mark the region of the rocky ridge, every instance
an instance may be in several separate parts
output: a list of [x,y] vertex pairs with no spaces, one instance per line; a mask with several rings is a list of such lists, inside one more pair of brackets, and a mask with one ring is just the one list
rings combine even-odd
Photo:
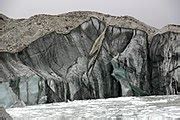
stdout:
[[0,51],[15,52],[19,51],[21,50],[40,37],[44,36],[44,35],[54,31],[64,34],[68,33],[72,30],[77,27],[84,22],[84,21],[89,20],[90,17],[95,17],[99,19],[100,20],[104,20],[107,24],[112,25],[119,27],[123,27],[127,28],[138,29],[145,31],[149,34],[151,35],[156,32],[157,32],[157,29],[149,26],[132,17],[128,16],[116,17],[118,16],[111,16],[107,14],[105,14],[94,12],[86,11],[82,12],[79,11],[75,12],[71,12],[63,14],[57,15],[50,15],[42,14],[33,16],[27,19],[15,19],[9,18],[1,14],[0,17],[0,26],[1,30],[0,43]]

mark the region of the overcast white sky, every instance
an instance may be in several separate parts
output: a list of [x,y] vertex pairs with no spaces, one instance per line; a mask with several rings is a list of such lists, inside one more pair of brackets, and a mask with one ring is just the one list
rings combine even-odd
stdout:
[[0,13],[4,14],[9,17],[14,18],[27,18],[33,15],[38,14],[44,13],[49,14],[58,14],[67,12],[72,11],[84,10],[101,12],[119,16],[124,15],[129,15],[134,17],[150,25],[155,27],[160,28],[170,23],[180,24],[180,0],[0,0]]

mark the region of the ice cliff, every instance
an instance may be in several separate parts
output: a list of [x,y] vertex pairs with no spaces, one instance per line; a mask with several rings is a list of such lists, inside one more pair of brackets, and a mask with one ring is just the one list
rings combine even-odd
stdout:
[[131,17],[127,16],[117,17],[94,12],[70,12],[70,13],[58,15],[38,15],[25,19],[11,19],[1,14],[0,17],[0,104],[6,108],[27,105],[67,101],[70,100],[108,98],[124,96],[164,95],[171,95],[178,94],[180,87],[179,83],[180,79],[180,27],[177,25],[169,25],[160,30],[149,26]]

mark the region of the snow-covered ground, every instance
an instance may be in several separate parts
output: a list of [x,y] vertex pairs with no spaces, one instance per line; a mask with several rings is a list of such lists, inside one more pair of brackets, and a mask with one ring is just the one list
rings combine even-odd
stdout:
[[23,108],[14,108],[6,109],[7,112],[12,116],[14,120],[76,120],[93,119],[104,120],[180,120],[180,96],[151,96],[149,97],[128,97],[112,98],[108,99],[88,100],[82,100],[65,103],[65,102],[61,103],[45,104],[32,106],[28,106]]

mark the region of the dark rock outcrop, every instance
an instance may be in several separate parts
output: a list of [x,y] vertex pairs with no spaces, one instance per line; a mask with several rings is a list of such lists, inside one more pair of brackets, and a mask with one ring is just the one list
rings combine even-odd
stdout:
[[[45,103],[60,102],[69,100],[90,99],[105,98],[125,96],[134,96],[168,94],[178,94],[179,66],[179,34],[171,32],[156,34],[151,41],[150,39],[153,33],[144,29],[142,30],[131,27],[124,27],[107,23],[107,15],[103,21],[95,17],[90,17],[67,33],[58,33],[57,31],[49,32],[43,35],[35,35],[30,38],[31,42],[27,42],[27,45],[23,46],[17,46],[16,50],[8,51],[2,47],[3,49],[0,53],[0,89],[2,89],[0,92],[0,104],[6,107],[12,107],[37,104]],[[2,38],[8,39],[10,38],[3,35]],[[13,40],[16,38],[14,35]],[[38,38],[35,40],[31,39]]]

